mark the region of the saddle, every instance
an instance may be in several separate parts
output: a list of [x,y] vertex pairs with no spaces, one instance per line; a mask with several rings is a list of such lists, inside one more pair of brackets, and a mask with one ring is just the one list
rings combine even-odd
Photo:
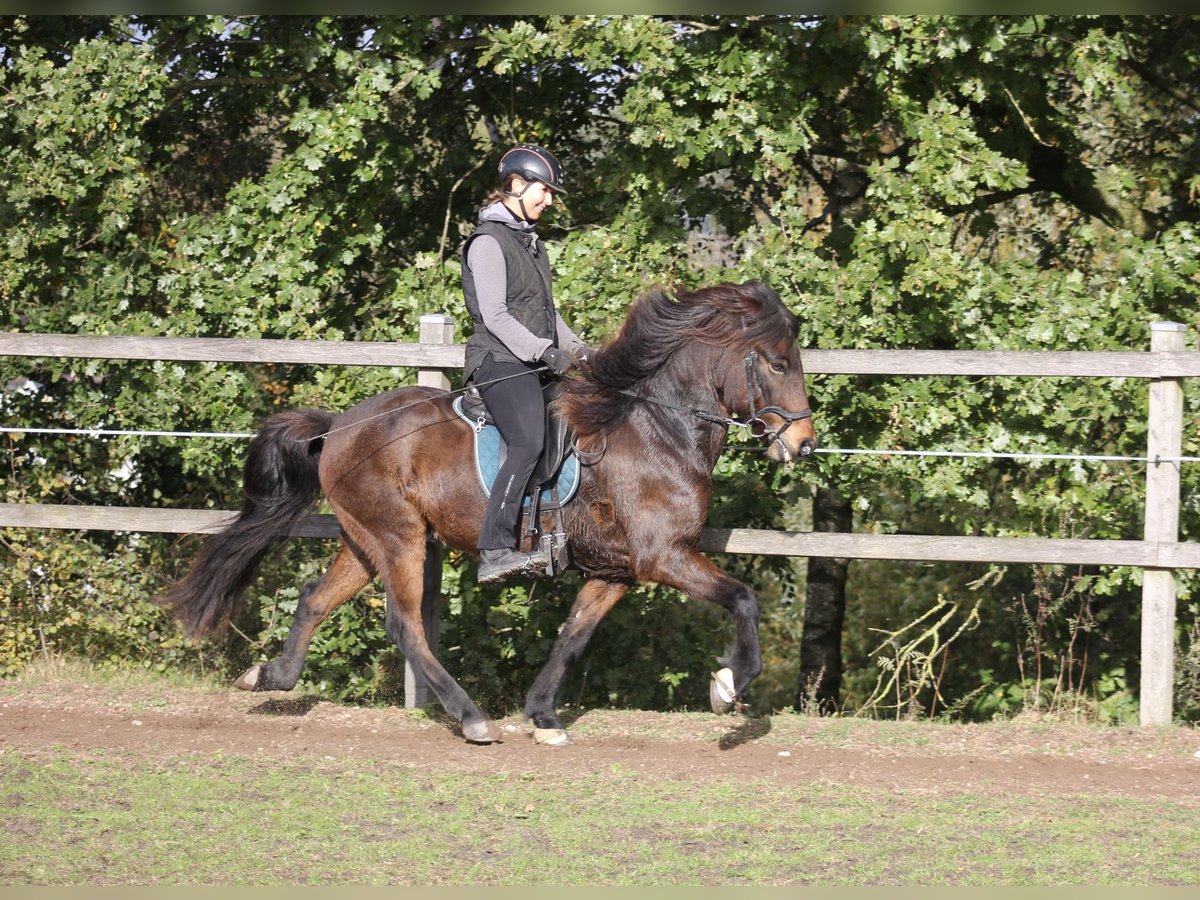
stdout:
[[[561,522],[561,510],[576,494],[581,478],[579,462],[572,448],[572,430],[551,402],[562,387],[555,381],[542,386],[546,402],[545,438],[542,451],[525,492],[522,508],[526,521],[525,533],[530,545],[539,544],[551,559],[550,575],[557,574],[569,565],[566,536]],[[474,455],[476,474],[486,496],[490,496],[491,487],[507,455],[507,446],[488,412],[476,387],[470,385],[453,402],[452,407],[457,415],[472,427],[474,435]],[[548,522],[543,523],[543,513],[549,513]]]

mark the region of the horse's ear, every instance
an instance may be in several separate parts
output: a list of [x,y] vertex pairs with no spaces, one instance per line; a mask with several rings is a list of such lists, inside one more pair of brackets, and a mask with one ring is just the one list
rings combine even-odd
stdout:
[[742,289],[746,292],[751,294],[763,304],[782,303],[782,300],[779,294],[762,281],[756,280],[751,280],[746,282],[742,285]]

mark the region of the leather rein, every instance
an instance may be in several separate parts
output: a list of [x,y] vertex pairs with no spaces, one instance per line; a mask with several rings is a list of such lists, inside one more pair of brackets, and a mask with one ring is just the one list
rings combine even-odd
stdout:
[[[756,394],[765,395],[757,370],[758,352],[749,348],[744,355],[744,361],[750,407],[749,418],[744,420],[716,414],[695,408],[682,406],[654,397],[623,389],[617,391],[623,395],[689,414],[701,420],[727,428],[734,427],[747,429],[753,438],[766,438],[769,444],[780,440],[780,436],[795,422],[812,417],[811,407],[796,411],[789,411],[773,405],[758,409],[755,400]],[[773,414],[785,422],[780,428],[772,430],[761,417],[766,414]]]

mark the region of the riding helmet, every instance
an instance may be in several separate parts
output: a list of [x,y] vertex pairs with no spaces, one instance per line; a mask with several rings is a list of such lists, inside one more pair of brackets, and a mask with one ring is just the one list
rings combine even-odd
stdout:
[[519,174],[527,181],[541,181],[556,192],[564,194],[562,168],[559,162],[550,152],[539,146],[527,143],[521,143],[514,146],[505,153],[499,162],[499,172],[501,183],[505,182],[510,174]]

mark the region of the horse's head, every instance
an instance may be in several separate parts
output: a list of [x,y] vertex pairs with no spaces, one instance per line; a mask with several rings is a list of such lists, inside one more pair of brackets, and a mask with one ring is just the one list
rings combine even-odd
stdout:
[[751,433],[767,444],[767,456],[777,462],[785,463],[810,456],[818,446],[798,348],[793,340],[789,347],[778,348],[773,352],[748,349],[743,356],[748,403],[745,413]]
[[[741,423],[765,444],[769,458],[784,463],[809,456],[818,448],[797,343],[798,321],[776,292],[758,280],[739,284],[722,283],[690,292],[668,293],[660,288],[650,291],[634,304],[617,338],[593,356],[589,374],[568,387],[559,402],[578,435],[608,434],[635,409],[649,405],[658,417],[684,412],[726,426]],[[719,409],[708,412],[701,395],[715,389]],[[686,432],[694,419],[685,417],[680,433]],[[681,405],[703,400],[696,408]]]
[[757,314],[741,316],[742,340],[733,339],[723,356],[727,363],[723,394],[725,404],[748,425],[752,434],[766,444],[768,457],[777,462],[787,463],[810,456],[818,447],[797,339],[798,326],[795,316],[784,305],[776,292],[760,282],[753,281],[736,287],[757,306]]

